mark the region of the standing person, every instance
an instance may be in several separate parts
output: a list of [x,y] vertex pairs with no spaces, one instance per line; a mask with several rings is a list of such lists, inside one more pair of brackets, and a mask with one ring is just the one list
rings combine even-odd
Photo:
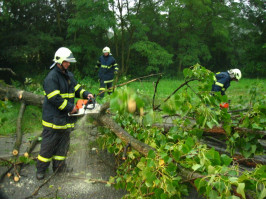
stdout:
[[110,48],[108,47],[104,47],[102,53],[103,51],[103,55],[101,56],[97,62],[97,64],[94,68],[99,69],[98,76],[100,81],[100,85],[99,92],[102,92],[100,95],[100,97],[104,98],[104,91],[106,90],[106,85],[107,87],[108,94],[111,94],[110,87],[111,89],[114,78],[114,74],[117,74],[118,70],[118,65],[115,60],[110,51]]
[[56,51],[53,62],[56,62],[51,67],[55,66],[45,78],[43,86],[45,93],[45,97],[43,105],[42,126],[43,124],[42,140],[40,152],[38,156],[36,177],[39,181],[44,178],[45,172],[52,160],[53,164],[53,171],[57,170],[61,171],[66,168],[65,161],[66,155],[69,148],[70,137],[70,133],[74,126],[75,118],[68,116],[68,113],[74,113],[78,111],[74,105],[74,97],[85,98],[93,98],[93,95],[89,92],[82,89],[75,79],[72,73],[68,71],[70,63],[75,63],[76,61],[71,51],[68,48],[62,47]]
[[215,77],[214,78],[214,84],[212,86],[212,91],[217,92],[221,92],[222,95],[225,95],[225,92],[230,85],[230,82],[233,81],[239,81],[241,79],[242,75],[240,70],[238,69],[231,69],[225,72],[220,72],[216,73]]

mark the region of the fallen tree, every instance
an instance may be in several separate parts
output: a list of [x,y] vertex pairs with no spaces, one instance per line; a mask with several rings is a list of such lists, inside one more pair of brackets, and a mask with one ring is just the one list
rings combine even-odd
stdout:
[[[106,114],[106,111],[110,106],[109,102],[103,105],[100,113],[92,116],[98,123],[108,128],[112,134],[115,133],[115,137],[119,137],[121,141],[109,137],[108,144],[117,155],[122,154],[123,146],[130,146],[138,153],[144,155],[144,157],[138,155],[132,151],[128,152],[128,158],[119,169],[123,171],[120,171],[116,178],[116,185],[125,188],[132,192],[132,197],[145,197],[147,196],[164,198],[176,198],[181,196],[182,186],[182,184],[188,182],[195,186],[200,193],[204,193],[207,197],[211,197],[210,191],[215,191],[217,197],[228,197],[228,193],[242,198],[246,198],[246,191],[243,186],[244,181],[251,180],[260,184],[263,183],[260,176],[254,177],[259,173],[247,172],[243,172],[246,177],[238,180],[238,176],[242,174],[236,168],[230,166],[232,159],[225,155],[221,155],[216,151],[212,149],[207,149],[206,146],[198,143],[196,137],[189,136],[184,130],[179,134],[163,136],[159,130],[151,130],[137,123],[133,124],[130,134],[127,130],[131,124],[127,123],[121,127],[116,121]],[[207,116],[199,122],[200,128],[204,128],[207,122],[208,113],[203,113]],[[226,184],[227,191],[216,186],[218,184]],[[228,176],[229,172],[231,179],[226,182],[221,177]],[[128,99],[121,100],[115,104],[124,106],[123,101],[128,101]],[[138,132],[139,139],[131,136]],[[113,184],[115,180],[113,179],[108,183]],[[255,191],[260,192],[261,186]],[[181,127],[186,127],[183,121]],[[199,110],[206,107],[204,104]],[[161,195],[157,195],[159,189]],[[189,116],[181,119],[188,119]],[[166,193],[168,196],[161,196]],[[263,193],[260,197],[264,198]],[[138,109],[142,108],[137,105]],[[168,144],[166,141],[170,141]],[[259,167],[257,170],[261,170]]]

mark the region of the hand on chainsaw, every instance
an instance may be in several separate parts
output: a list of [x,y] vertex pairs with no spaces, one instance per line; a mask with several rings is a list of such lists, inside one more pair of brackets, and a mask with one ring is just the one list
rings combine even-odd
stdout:
[[95,97],[91,94],[88,94],[87,98],[90,99],[90,98],[94,98]]
[[77,113],[78,109],[77,110],[76,106],[74,106],[73,110],[69,113],[72,114]]

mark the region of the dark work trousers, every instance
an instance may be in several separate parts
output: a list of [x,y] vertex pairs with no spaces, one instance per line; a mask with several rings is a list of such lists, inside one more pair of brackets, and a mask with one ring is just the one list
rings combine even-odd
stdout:
[[[100,81],[100,85],[99,92],[105,91],[107,89],[105,89],[107,85],[108,94],[111,94],[112,92],[113,91],[109,91],[109,88],[113,87],[112,86],[112,82],[106,83],[104,83],[105,81],[101,79]],[[100,94],[100,97],[103,98],[104,96],[104,92]]]
[[[37,172],[42,173],[49,167],[50,161],[53,161],[53,168],[54,172],[59,166],[60,168],[65,165],[65,157],[66,157],[70,142],[70,134],[71,130],[69,129],[62,131],[50,130],[44,129],[42,133],[42,138],[41,147],[37,162]],[[41,159],[39,157],[40,155]]]

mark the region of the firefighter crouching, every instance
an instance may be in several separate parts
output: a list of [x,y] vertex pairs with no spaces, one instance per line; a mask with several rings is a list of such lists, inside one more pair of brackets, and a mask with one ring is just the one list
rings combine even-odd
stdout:
[[44,178],[45,172],[52,160],[53,166],[53,171],[62,171],[66,169],[65,161],[66,155],[69,148],[70,138],[70,133],[74,126],[76,118],[68,116],[68,113],[73,113],[77,112],[74,102],[74,97],[83,98],[89,98],[94,96],[90,92],[86,91],[78,84],[73,75],[73,74],[67,70],[71,63],[75,63],[76,61],[71,51],[68,48],[62,47],[56,51],[53,62],[56,62],[51,67],[55,66],[45,78],[43,86],[45,93],[45,97],[43,105],[43,110],[42,123],[43,127],[41,147],[37,162],[37,170],[36,177],[39,181]]
[[118,70],[118,65],[115,60],[110,51],[110,48],[108,47],[104,47],[102,53],[103,51],[103,55],[98,59],[97,64],[94,68],[99,69],[98,76],[100,81],[100,85],[99,92],[101,93],[100,96],[100,97],[104,97],[104,91],[106,91],[106,85],[107,87],[108,94],[111,94],[112,91],[109,89],[113,86],[112,85],[114,78],[114,74],[117,74]]
[[[241,79],[242,75],[240,70],[238,69],[231,69],[225,72],[218,72],[214,77],[214,83],[212,86],[212,91],[215,92],[221,92],[221,95],[225,95],[225,92],[230,85],[230,82],[233,81],[238,81]],[[221,103],[220,106],[221,108],[225,108],[228,109],[229,107],[229,103]]]
[[221,92],[221,95],[225,95],[225,92],[230,85],[230,82],[233,81],[239,81],[241,79],[242,75],[240,70],[238,69],[231,69],[225,72],[220,72],[216,73],[216,74],[214,78],[214,84],[212,86],[212,91],[217,92]]

